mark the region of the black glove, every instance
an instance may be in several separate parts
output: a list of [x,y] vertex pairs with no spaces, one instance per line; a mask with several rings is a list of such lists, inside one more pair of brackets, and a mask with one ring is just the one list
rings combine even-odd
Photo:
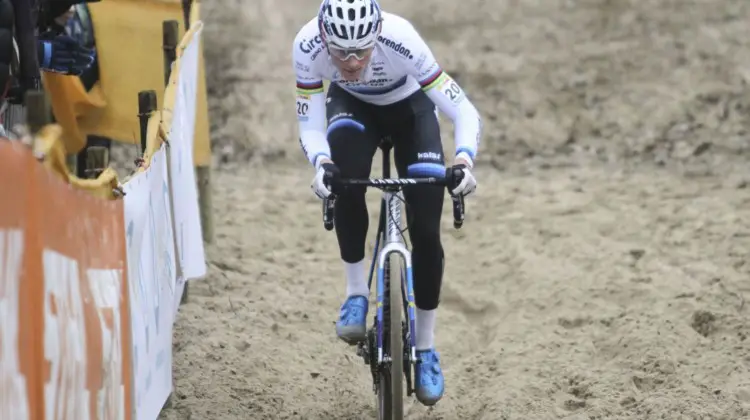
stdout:
[[464,196],[468,195],[475,191],[476,187],[476,180],[468,167],[464,164],[457,164],[446,170],[446,175],[448,182],[448,189],[451,195],[455,196],[459,195]]
[[325,163],[321,164],[321,168],[324,172],[324,180],[329,186],[331,182],[337,180],[340,176],[340,171],[338,167],[334,163]]
[[48,38],[43,35],[38,38],[38,57],[41,71],[60,73],[68,75],[80,75],[94,63],[95,51],[84,47],[75,39],[67,35],[60,35]]
[[331,182],[340,177],[340,169],[333,163],[329,162],[321,164],[317,171],[312,183],[311,188],[316,195],[321,199],[326,198],[331,194],[337,194],[337,188],[331,186]]

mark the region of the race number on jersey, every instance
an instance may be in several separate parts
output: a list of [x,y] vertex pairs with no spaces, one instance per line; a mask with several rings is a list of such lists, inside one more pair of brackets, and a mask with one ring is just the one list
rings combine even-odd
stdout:
[[445,73],[440,76],[443,80],[438,83],[437,89],[451,101],[452,103],[457,104],[463,100],[465,96],[463,92],[458,83]]

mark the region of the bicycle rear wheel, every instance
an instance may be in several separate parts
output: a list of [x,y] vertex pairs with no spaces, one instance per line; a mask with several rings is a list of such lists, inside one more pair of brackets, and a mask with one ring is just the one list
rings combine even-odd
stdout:
[[384,269],[386,300],[383,305],[384,317],[383,324],[384,332],[384,352],[390,357],[390,361],[379,368],[379,385],[378,394],[379,418],[383,420],[403,420],[403,399],[404,395],[403,384],[404,377],[403,368],[403,344],[401,314],[401,258],[397,255],[387,257]]

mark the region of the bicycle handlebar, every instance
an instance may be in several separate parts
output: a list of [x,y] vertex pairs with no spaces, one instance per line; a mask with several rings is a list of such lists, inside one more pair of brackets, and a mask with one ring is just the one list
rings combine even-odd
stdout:
[[394,186],[414,185],[418,184],[425,185],[431,185],[448,186],[448,181],[444,178],[427,177],[429,178],[378,178],[356,179],[344,179],[332,180],[327,184],[330,186],[343,186],[356,185],[382,188],[386,188],[389,186]]
[[[429,177],[427,178],[379,178],[357,179],[337,179],[329,180],[326,184],[330,187],[360,186],[371,187],[387,190],[398,190],[407,185],[429,185],[444,186],[449,189],[452,183],[448,177],[444,178]],[[333,219],[334,217],[335,195],[332,194],[331,198],[327,198],[323,200],[323,210],[324,226],[326,230],[332,230],[334,225]],[[453,205],[454,228],[459,229],[462,227],[464,219],[464,196],[454,196],[451,194]],[[454,182],[458,175],[454,173]]]

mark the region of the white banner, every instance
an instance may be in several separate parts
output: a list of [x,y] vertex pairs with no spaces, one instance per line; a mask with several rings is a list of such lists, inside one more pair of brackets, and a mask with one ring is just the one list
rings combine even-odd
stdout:
[[[0,229],[0,319],[2,323],[0,327],[0,392],[4,400],[0,400],[0,419],[13,419],[26,420],[30,419],[29,404],[31,400],[28,393],[27,384],[29,380],[21,369],[21,355],[20,350],[25,348],[20,345],[21,336],[24,332],[21,326],[20,314],[21,302],[21,291],[24,251],[24,232],[20,229]],[[18,199],[14,197],[9,199]]]
[[179,75],[177,81],[177,91],[170,131],[168,135],[171,147],[171,156],[172,196],[174,201],[175,225],[178,241],[178,252],[184,279],[188,280],[205,276],[206,266],[198,201],[195,170],[193,162],[193,150],[197,92],[199,47],[201,30],[198,29],[180,57]]
[[122,186],[125,192],[125,220],[133,341],[133,374],[135,420],[153,420],[157,418],[172,389],[172,329],[174,313],[176,277],[176,264],[170,210],[170,197],[167,180],[166,152],[163,147],[154,155],[149,169],[135,176]]

